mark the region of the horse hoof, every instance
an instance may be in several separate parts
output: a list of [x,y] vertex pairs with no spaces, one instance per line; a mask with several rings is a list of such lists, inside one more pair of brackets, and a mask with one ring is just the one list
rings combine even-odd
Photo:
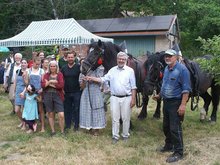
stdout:
[[143,120],[147,117],[142,116],[138,116],[138,120]]
[[161,118],[158,116],[153,116],[153,120],[159,120]]

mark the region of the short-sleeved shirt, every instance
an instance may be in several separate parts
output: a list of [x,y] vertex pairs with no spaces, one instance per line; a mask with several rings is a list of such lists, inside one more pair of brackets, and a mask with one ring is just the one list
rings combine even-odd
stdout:
[[162,98],[169,99],[181,99],[183,93],[189,93],[191,90],[190,75],[188,70],[184,65],[179,63],[180,62],[176,62],[175,66],[171,69],[169,69],[168,65],[165,69],[164,74],[163,81],[161,89],[161,94]]
[[77,62],[71,69],[68,65],[63,66],[62,70],[60,71],[63,73],[64,81],[64,89],[65,93],[70,93],[79,92],[80,90],[79,80],[80,70],[80,66]]
[[133,69],[125,65],[123,68],[118,68],[120,67],[116,66],[110,69],[107,74],[103,77],[101,77],[101,80],[104,82],[109,81],[110,83],[110,90],[112,95],[129,95],[133,94],[131,92],[132,89],[136,89],[136,83],[134,71]]

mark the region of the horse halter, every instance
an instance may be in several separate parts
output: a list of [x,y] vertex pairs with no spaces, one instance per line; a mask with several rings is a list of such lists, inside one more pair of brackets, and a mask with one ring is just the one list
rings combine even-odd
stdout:
[[[89,60],[89,58],[85,59],[83,63],[87,65],[89,67],[86,73],[87,75],[90,71],[91,70],[95,70],[98,66],[102,65],[103,61],[104,49],[100,49],[99,53],[98,51],[98,56],[97,60]],[[90,53],[95,50],[93,48],[92,49],[91,47]]]
[[[149,79],[145,80],[145,84],[146,83],[150,85],[153,86],[154,90],[155,90],[161,87],[161,83],[163,78],[163,72],[164,68],[163,64],[159,61],[156,61],[158,62],[152,64],[149,69],[149,73],[146,74],[150,74]],[[151,78],[153,77],[152,74],[154,72],[153,68],[154,70],[154,66],[157,64],[159,64],[160,71],[159,69],[157,76],[154,76],[157,78],[153,79]]]

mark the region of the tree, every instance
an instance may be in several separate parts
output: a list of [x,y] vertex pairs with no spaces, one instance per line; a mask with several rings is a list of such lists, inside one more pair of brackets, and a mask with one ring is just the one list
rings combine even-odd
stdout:
[[204,39],[200,37],[196,40],[199,41],[200,41],[202,45],[201,48],[204,54],[209,54],[213,56],[213,58],[209,60],[200,59],[198,60],[200,64],[203,69],[208,71],[210,73],[215,77],[216,83],[220,84],[220,69],[219,65],[220,61],[220,35],[216,35],[212,38]]

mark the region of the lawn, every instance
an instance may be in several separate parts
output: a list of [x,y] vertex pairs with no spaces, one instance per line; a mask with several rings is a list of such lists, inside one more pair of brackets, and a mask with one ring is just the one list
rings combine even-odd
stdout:
[[[77,132],[71,131],[65,136],[58,134],[54,137],[50,137],[50,130],[47,121],[47,131],[44,133],[39,133],[29,134],[17,128],[19,121],[16,115],[10,115],[11,106],[5,94],[0,92],[0,123],[1,127],[0,136],[0,164],[5,165],[11,164],[14,165],[34,164],[41,165],[47,164],[52,165],[76,165],[80,164],[85,165],[99,164],[104,165],[133,165],[137,164],[144,165],[151,165],[166,164],[165,161],[169,153],[163,154],[156,152],[156,148],[164,143],[164,136],[162,130],[162,119],[158,120],[152,119],[153,111],[155,105],[154,101],[151,100],[149,107],[149,113],[148,118],[142,121],[137,120],[137,116],[140,110],[141,109],[134,108],[132,114],[132,121],[134,126],[129,141],[126,143],[121,140],[114,146],[111,142],[111,123],[109,110],[107,113],[107,126],[98,137],[93,136],[87,133],[83,129]],[[220,120],[219,116],[217,122],[214,126],[207,122],[203,123],[199,122],[199,112],[197,111],[193,112],[188,108],[183,125],[184,142],[185,148],[184,159],[177,163],[187,165],[191,164],[208,165],[206,164],[215,165],[220,164]]]

